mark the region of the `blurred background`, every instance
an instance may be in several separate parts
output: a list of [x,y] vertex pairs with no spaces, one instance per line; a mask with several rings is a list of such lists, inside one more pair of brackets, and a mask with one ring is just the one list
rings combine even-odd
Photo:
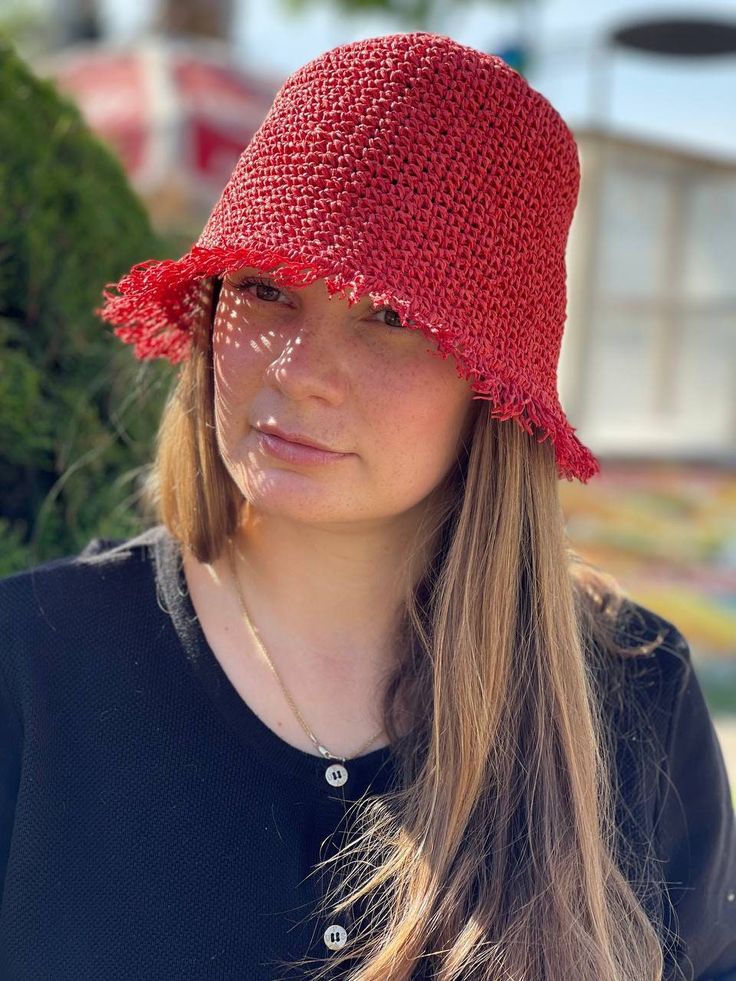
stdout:
[[138,530],[137,497],[173,368],[165,363],[139,363],[93,316],[103,286],[146,257],[180,256],[196,238],[242,149],[259,125],[285,75],[332,46],[368,36],[418,29],[434,31],[503,57],[551,101],[571,126],[580,148],[583,185],[568,247],[568,317],[558,378],[562,402],[580,437],[602,461],[602,474],[587,485],[561,483],[570,540],[581,554],[614,575],[632,597],[675,623],[688,639],[736,788],[736,81],[736,1],[686,3],[625,0],[513,0],[466,3],[447,0],[310,0],[127,0],[0,0],[0,480],[0,575],[82,548],[92,536],[125,537]]

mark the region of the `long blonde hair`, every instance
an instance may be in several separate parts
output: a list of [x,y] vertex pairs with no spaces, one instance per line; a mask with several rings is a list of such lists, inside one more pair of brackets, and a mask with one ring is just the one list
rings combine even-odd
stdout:
[[[403,658],[387,688],[383,708],[385,728],[394,748],[395,780],[388,793],[366,795],[350,808],[351,834],[340,852],[315,866],[315,871],[336,869],[319,911],[325,922],[350,922],[348,946],[324,959],[304,959],[295,963],[314,966],[314,981],[336,975],[354,981],[409,981],[423,958],[440,981],[572,981],[660,981],[663,971],[662,892],[646,856],[627,855],[616,833],[613,747],[604,694],[606,680],[621,672],[627,657],[653,650],[620,646],[622,613],[635,608],[613,579],[581,560],[567,542],[551,441],[537,442],[512,421],[494,421],[480,399],[474,426],[453,470],[431,496],[415,545],[433,558],[405,598]],[[220,459],[215,440],[211,329],[198,332],[165,407],[144,500],[149,511],[203,563],[217,558],[237,523],[244,500]],[[415,723],[410,732],[401,734],[398,718],[401,707]],[[633,863],[630,877],[621,870],[623,858]],[[212,310],[220,289],[213,281]]]

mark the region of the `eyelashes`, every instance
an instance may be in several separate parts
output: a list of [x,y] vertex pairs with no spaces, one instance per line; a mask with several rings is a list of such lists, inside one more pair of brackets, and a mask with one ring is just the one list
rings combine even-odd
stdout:
[[[258,277],[247,277],[238,282],[227,281],[230,286],[241,292],[246,292],[250,286],[261,286],[279,293],[283,292],[272,283],[265,279]],[[258,299],[263,299],[263,297],[258,297]],[[263,302],[269,302],[268,300]]]
[[[225,278],[227,285],[236,290],[245,293],[249,291],[251,287],[259,287],[286,296],[286,293],[266,278],[255,276],[248,276],[239,281],[235,281]],[[387,306],[372,309],[372,313],[377,314],[384,313],[397,319],[395,323],[388,323],[384,321],[385,326],[394,332],[406,330],[406,326],[401,320],[398,312]],[[262,302],[278,304],[276,298],[272,296],[268,298],[259,295],[257,290],[254,297]]]

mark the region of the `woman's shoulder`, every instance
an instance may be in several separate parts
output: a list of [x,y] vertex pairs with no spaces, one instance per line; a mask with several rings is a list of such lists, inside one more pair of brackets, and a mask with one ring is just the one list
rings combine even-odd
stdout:
[[52,631],[86,610],[103,610],[108,603],[125,601],[126,593],[133,593],[150,570],[154,545],[165,532],[160,524],[127,539],[92,538],[80,552],[57,557],[0,578],[0,627],[5,638],[21,632],[27,637],[35,624]]
[[656,750],[655,756],[662,762],[666,754],[673,724],[684,690],[698,682],[693,664],[689,640],[678,625],[646,605],[626,597],[612,621],[595,632],[590,650],[589,667],[603,711],[603,716],[618,739],[627,742],[632,739],[647,743]]
[[654,788],[651,818],[656,856],[674,913],[669,925],[677,934],[680,963],[688,965],[688,977],[736,978],[736,826],[733,794],[718,735],[692,658],[689,641],[674,623],[643,605],[631,603],[620,620],[617,637],[635,653],[619,657],[629,684],[623,685],[625,710],[617,711],[618,757],[624,777],[623,787],[628,787],[627,808],[633,803],[633,792],[647,786],[630,777],[640,763],[655,765],[649,774]]
[[618,642],[636,651],[636,656],[648,657],[654,654],[664,659],[665,663],[690,664],[689,644],[680,628],[663,615],[629,597],[626,597],[616,618],[615,635]]
[[658,683],[669,689],[679,689],[685,684],[693,671],[690,643],[680,627],[660,613],[626,596],[605,630],[599,619],[600,629],[594,632],[592,665],[605,674],[607,680],[635,680],[638,687],[648,689]]
[[161,616],[156,589],[154,546],[164,532],[162,526],[156,526],[128,539],[92,538],[79,553],[57,557],[0,579],[0,695],[11,702],[22,717],[23,709],[42,687],[72,687],[95,672],[104,671],[121,652],[125,655],[132,642],[140,646],[148,632],[159,634],[161,627]]
[[720,956],[730,968],[736,963],[733,945],[736,910],[733,898],[736,875],[736,828],[731,787],[714,722],[691,653],[690,642],[680,626],[649,607],[627,598],[615,618],[614,647],[607,632],[594,661],[605,710],[602,714],[615,756],[620,826],[627,842],[635,841],[654,855],[676,908],[680,933],[699,972],[687,976],[705,977],[704,968]]

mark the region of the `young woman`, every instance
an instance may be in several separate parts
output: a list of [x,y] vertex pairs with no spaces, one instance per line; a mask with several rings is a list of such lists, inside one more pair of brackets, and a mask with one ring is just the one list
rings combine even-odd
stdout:
[[364,40],[331,50],[290,76],[237,166],[196,245],[181,260],[141,263],[108,294],[102,313],[140,358],[165,357],[181,367],[163,417],[149,487],[152,527],[127,542],[94,541],[83,551],[2,581],[2,744],[0,975],[10,981],[321,978],[466,981],[644,981],[736,978],[736,829],[723,756],[683,638],[675,626],[623,595],[611,578],[581,562],[567,542],[558,494],[559,478],[589,480],[599,467],[564,416],[555,389],[565,312],[565,246],[580,184],[575,140],[554,108],[501,60],[431,33],[411,33]]

